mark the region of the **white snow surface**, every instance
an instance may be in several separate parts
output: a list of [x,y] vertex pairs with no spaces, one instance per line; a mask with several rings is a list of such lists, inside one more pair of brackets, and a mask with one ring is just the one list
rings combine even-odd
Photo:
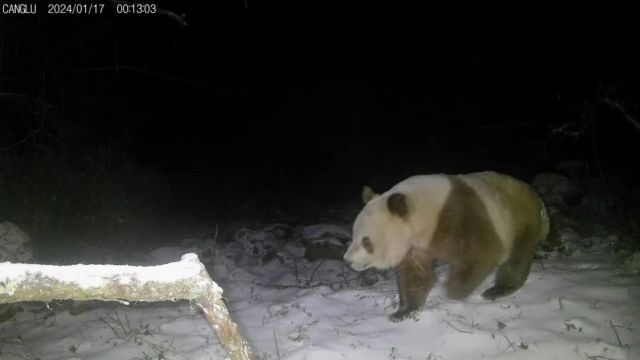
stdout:
[[[257,359],[422,359],[437,360],[492,359],[580,359],[640,359],[640,276],[624,270],[623,261],[606,246],[598,246],[566,256],[546,254],[548,258],[536,263],[525,286],[513,295],[490,303],[478,295],[489,285],[491,277],[466,301],[451,301],[444,296],[442,281],[447,271],[446,265],[437,268],[441,280],[432,291],[425,307],[415,318],[398,323],[389,322],[388,317],[397,307],[397,291],[392,272],[380,273],[380,281],[371,286],[360,285],[359,277],[340,261],[330,260],[306,261],[301,255],[305,251],[298,243],[275,241],[271,246],[277,254],[265,262],[263,253],[256,255],[255,261],[246,261],[253,251],[237,244],[218,245],[209,270],[214,280],[223,287],[231,314],[254,349]],[[18,304],[23,310],[11,320],[0,323],[0,359],[225,359],[227,355],[218,343],[213,330],[196,307],[184,302],[123,305],[115,303],[92,302],[90,309],[75,316],[63,306],[51,303],[50,309],[38,303]],[[168,253],[158,248],[157,254]]]

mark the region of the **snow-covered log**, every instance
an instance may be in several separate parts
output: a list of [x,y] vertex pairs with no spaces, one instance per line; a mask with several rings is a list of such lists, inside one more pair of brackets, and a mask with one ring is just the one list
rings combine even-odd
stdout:
[[202,310],[208,321],[214,329],[221,343],[227,350],[231,359],[243,360],[252,358],[251,348],[241,335],[237,326],[232,320],[222,298],[222,289],[211,278],[195,253],[182,255],[181,261],[157,266],[99,265],[81,265],[61,266],[14,263],[6,262],[0,263],[0,304],[25,301],[50,301],[59,299],[115,301],[121,302],[134,301],[152,302],[157,301],[172,301],[183,299],[194,301]]

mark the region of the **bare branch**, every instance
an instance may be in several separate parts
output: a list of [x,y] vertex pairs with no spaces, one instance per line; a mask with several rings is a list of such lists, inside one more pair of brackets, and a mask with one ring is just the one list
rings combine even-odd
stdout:
[[556,136],[564,138],[571,138],[575,140],[579,138],[584,135],[588,127],[588,123],[582,119],[578,121],[569,122],[556,127],[551,127],[551,137]]
[[605,97],[603,100],[604,102],[622,114],[624,119],[628,121],[632,126],[634,126],[637,131],[640,132],[640,121],[639,121],[627,111],[623,104],[618,101]]

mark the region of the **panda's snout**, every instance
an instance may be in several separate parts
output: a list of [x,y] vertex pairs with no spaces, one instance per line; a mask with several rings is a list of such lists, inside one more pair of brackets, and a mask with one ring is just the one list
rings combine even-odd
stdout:
[[343,259],[348,266],[352,268],[354,268],[354,261],[352,252],[347,251],[344,255],[343,258]]
[[346,265],[352,269],[354,269],[358,266],[355,266],[355,263],[350,259],[346,257],[346,254],[343,258],[344,262],[345,260]]
[[348,251],[344,254],[343,259],[349,267],[356,271],[361,271],[367,268],[368,266],[367,264],[363,264],[358,261],[357,262],[355,258],[354,260],[355,251],[352,249],[348,249],[352,251]]

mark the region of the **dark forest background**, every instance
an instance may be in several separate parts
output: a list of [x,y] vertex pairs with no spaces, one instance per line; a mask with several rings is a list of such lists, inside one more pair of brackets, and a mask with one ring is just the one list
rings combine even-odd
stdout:
[[637,188],[640,165],[639,85],[640,67],[636,14],[627,2],[608,0],[589,2],[539,2],[511,4],[439,2],[420,6],[324,1],[266,2],[223,1],[156,1],[158,7],[172,14],[118,15],[110,1],[102,15],[49,15],[42,1],[37,15],[1,15],[0,20],[0,220],[15,220],[42,241],[70,234],[115,238],[135,229],[136,237],[170,221],[204,221],[227,222],[245,218],[294,217],[312,221],[321,219],[332,205],[357,201],[361,187],[366,183],[381,191],[408,176],[419,173],[462,172],[491,169],[509,173],[528,181],[539,172],[563,172],[576,180],[596,178],[618,189],[627,200]]

